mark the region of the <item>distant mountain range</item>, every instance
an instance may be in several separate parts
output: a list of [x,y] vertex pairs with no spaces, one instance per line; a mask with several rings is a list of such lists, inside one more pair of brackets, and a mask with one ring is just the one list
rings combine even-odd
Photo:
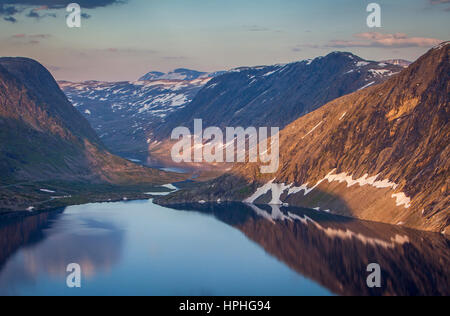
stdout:
[[157,79],[150,81],[122,82],[105,82],[91,81],[79,83],[59,82],[61,88],[72,103],[84,116],[89,121],[104,143],[111,151],[123,157],[146,161],[148,154],[148,144],[153,130],[160,125],[165,123],[167,116],[171,113],[179,110],[192,100],[198,92],[211,78],[207,77],[202,79],[198,78],[191,80],[179,80]]
[[85,181],[91,183],[107,183],[122,184],[145,183],[160,183],[170,179],[165,173],[145,168],[113,155],[108,151],[89,124],[67,99],[51,75],[44,67],[34,60],[23,58],[0,58],[0,169],[1,179],[0,184],[8,184],[26,181]]
[[[450,42],[434,48],[398,75],[393,76],[383,83],[369,87],[337,99],[302,117],[287,126],[280,134],[280,168],[276,174],[264,175],[259,172],[259,164],[237,164],[231,172],[211,182],[156,200],[163,204],[173,204],[189,202],[243,201],[257,204],[296,205],[364,219],[446,233],[450,224],[449,172],[450,164],[450,127],[449,123],[450,71]],[[328,81],[329,75],[316,77],[316,84],[326,81],[318,90],[309,87],[309,98],[320,91],[328,91],[318,100],[326,100],[335,89],[338,80]],[[355,59],[353,55],[331,54],[328,59]],[[259,105],[269,101],[271,97],[276,98],[277,94],[266,92]],[[226,123],[238,124],[243,121],[232,114]],[[312,102],[310,107],[304,107],[303,112],[319,106],[320,102]],[[363,73],[379,73],[381,69],[373,69],[372,65]],[[286,72],[281,66],[273,69],[274,73],[266,76]],[[220,77],[209,82],[203,91],[218,82]],[[368,67],[366,62],[355,60],[356,66]],[[273,118],[267,118],[269,122],[280,122],[280,115]],[[199,102],[200,94],[185,110]],[[359,86],[371,80],[364,79],[358,82]],[[317,76],[321,68],[317,68],[311,76]],[[292,78],[290,82],[295,86],[299,81]],[[277,86],[279,82],[271,82],[271,86]],[[324,62],[320,59],[310,64]]]
[[177,126],[191,126],[194,118],[201,118],[210,126],[275,126],[284,127],[295,119],[338,97],[378,83],[401,71],[404,67],[372,61],[367,61],[353,54],[336,52],[324,57],[283,65],[238,68],[225,72],[206,73],[187,69],[177,69],[167,74],[160,72],[150,72],[135,82],[117,82],[113,83],[92,81],[79,83],[59,82],[60,86],[74,105],[89,121],[109,149],[114,153],[126,158],[135,159],[152,164],[169,163],[168,150],[170,133]]
[[365,60],[350,53],[335,52],[323,57],[282,65],[237,68],[214,78],[196,95],[192,102],[182,109],[171,114],[167,119],[168,123],[160,126],[154,132],[156,138],[160,140],[169,137],[172,130],[178,126],[185,126],[192,127],[194,119],[199,118],[203,119],[205,126],[216,126],[220,127],[233,126],[274,126],[282,128],[296,119],[318,108],[328,102],[344,95],[382,82],[387,78],[401,71],[404,68],[388,64]]
[[211,73],[202,72],[183,68],[179,68],[172,71],[168,73],[157,72],[153,71],[146,74],[139,79],[139,81],[167,80],[178,80],[189,81],[197,79],[207,78],[211,78],[219,75],[225,72],[222,71]]
[[185,126],[192,129],[194,119],[202,119],[205,127],[210,126],[226,127],[249,126],[262,127],[278,127],[282,128],[296,119],[313,111],[330,101],[345,95],[380,83],[403,70],[403,67],[363,59],[350,53],[335,52],[323,57],[282,65],[237,68],[210,80],[185,107],[168,115],[165,124],[158,125],[152,132],[151,138],[156,140],[149,143],[150,159],[162,161],[167,164],[171,163],[170,150],[172,143],[168,139],[173,129],[179,126]]

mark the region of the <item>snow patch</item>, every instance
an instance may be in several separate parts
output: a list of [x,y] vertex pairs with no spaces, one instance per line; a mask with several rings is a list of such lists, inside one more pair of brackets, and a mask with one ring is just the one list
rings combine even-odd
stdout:
[[253,195],[243,201],[246,203],[248,203],[252,204],[260,197],[266,194],[270,191],[272,192],[272,199],[270,203],[268,204],[273,205],[282,205],[283,203],[280,199],[282,194],[288,189],[292,186],[290,185],[288,186],[284,184],[280,184],[274,183],[275,179],[273,179],[273,180],[267,183],[263,186],[258,189],[257,190]]
[[[287,196],[299,193],[303,191],[305,197],[325,181],[332,182],[346,183],[348,188],[358,184],[361,187],[367,185],[380,189],[389,189],[396,190],[399,185],[386,179],[382,180],[378,180],[379,174],[371,177],[367,174],[358,179],[353,179],[352,176],[345,172],[338,174],[333,174],[337,169],[333,169],[329,174],[319,181],[313,187],[309,187],[308,183],[302,185],[298,187],[294,186],[294,184],[274,183],[275,179],[258,188],[255,193],[243,202],[253,204],[257,199],[271,191],[272,193],[272,201],[268,204],[275,205],[282,205],[281,196],[288,189]],[[404,206],[406,209],[411,207],[411,200],[402,192],[392,194],[392,198],[396,198],[396,206]]]
[[50,193],[56,193],[56,192],[51,190],[45,189],[40,189],[41,192]]
[[369,87],[373,85],[374,84],[376,83],[374,82],[370,82],[370,83],[364,86],[357,90],[359,91]]
[[319,126],[323,124],[323,121],[322,121],[318,124],[312,129],[304,136],[301,138],[303,139],[305,138],[316,130]]
[[359,67],[361,67],[369,65],[370,63],[366,61],[359,61],[361,62],[357,62],[356,66]]
[[404,193],[396,193],[398,194],[393,194],[392,197],[396,199],[396,205],[398,206],[402,206],[403,204],[406,209],[410,208],[411,204],[411,199],[407,197]]
[[172,184],[166,184],[164,185],[161,186],[170,190],[178,190],[178,188]]

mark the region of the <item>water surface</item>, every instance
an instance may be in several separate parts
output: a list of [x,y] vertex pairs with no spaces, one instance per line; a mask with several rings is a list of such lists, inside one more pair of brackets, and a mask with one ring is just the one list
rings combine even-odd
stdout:
[[[149,201],[75,205],[55,213],[45,213],[2,224],[0,228],[0,295],[253,295],[406,295],[448,295],[449,243],[447,237],[437,234],[428,234],[386,225],[357,221],[308,210],[238,204],[206,205],[187,205],[171,209],[158,206]],[[367,265],[373,262],[379,263],[383,270],[384,283],[382,289],[368,289],[366,285]],[[66,285],[66,266],[71,263],[79,263],[82,269],[82,289],[69,289]]]

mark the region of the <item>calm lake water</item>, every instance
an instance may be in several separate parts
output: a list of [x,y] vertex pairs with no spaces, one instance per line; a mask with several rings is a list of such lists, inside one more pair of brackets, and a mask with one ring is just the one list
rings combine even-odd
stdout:
[[[443,235],[423,233],[394,226],[357,221],[309,210],[238,204],[205,205],[187,205],[173,209],[158,206],[149,201],[93,204],[69,207],[59,212],[40,214],[0,225],[0,295],[193,295],[197,296],[220,295],[425,295],[449,295],[449,239]],[[71,263],[79,263],[82,269],[82,288],[70,290],[66,285],[66,266]],[[368,263],[379,263],[382,269],[382,289],[369,289],[366,284]]]

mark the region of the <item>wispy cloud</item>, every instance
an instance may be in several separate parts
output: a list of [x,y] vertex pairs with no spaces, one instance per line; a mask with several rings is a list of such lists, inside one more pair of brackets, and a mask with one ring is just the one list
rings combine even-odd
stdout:
[[336,48],[366,47],[395,48],[420,47],[431,47],[442,42],[443,40],[435,38],[419,37],[410,37],[403,33],[397,33],[393,34],[373,32],[368,32],[366,33],[361,33],[355,34],[353,40],[333,40],[326,44],[325,47]]
[[9,39],[13,45],[35,45],[40,44],[41,40],[45,40],[51,38],[51,34],[27,34],[19,33],[21,34],[16,34],[12,35]]
[[446,4],[450,3],[450,0],[429,0],[431,4]]
[[444,11],[450,12],[450,6],[446,6],[446,7],[443,5],[448,5],[450,4],[450,0],[428,0],[429,4],[433,6],[438,6],[439,4],[441,8],[442,7]]
[[283,32],[282,30],[274,29],[258,25],[243,25],[242,28],[247,31],[250,32],[273,32],[278,33]]
[[272,31],[269,28],[260,26],[258,25],[244,25],[243,28],[248,31],[251,32],[265,32]]
[[114,54],[134,55],[142,55],[155,54],[158,52],[157,51],[149,49],[145,49],[125,48],[121,48],[109,47],[111,48],[101,49],[98,51],[103,52]]

